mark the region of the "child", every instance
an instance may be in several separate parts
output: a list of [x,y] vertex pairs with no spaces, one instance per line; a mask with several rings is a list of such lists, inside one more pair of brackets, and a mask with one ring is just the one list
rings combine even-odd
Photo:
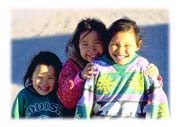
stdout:
[[[75,110],[77,103],[80,98],[82,94],[84,81],[93,77],[92,75],[97,73],[96,72],[94,66],[92,66],[91,62],[95,59],[99,58],[104,52],[105,39],[107,30],[104,24],[100,20],[96,19],[92,19],[86,18],[88,19],[83,20],[78,24],[71,41],[68,43],[66,51],[69,57],[69,58],[64,65],[62,69],[60,74],[58,84],[59,82],[59,87],[57,93],[58,96],[61,101],[66,108],[70,109]],[[158,75],[158,69],[153,65],[149,65],[148,73]]]
[[83,94],[77,105],[75,116],[77,118],[107,117],[126,118],[143,118],[147,117],[154,118],[168,118],[169,115],[168,108],[167,98],[156,76],[149,76],[145,73],[147,69],[149,62],[144,58],[135,53],[141,48],[142,40],[140,34],[135,22],[131,20],[125,19],[119,19],[112,24],[108,31],[108,37],[107,42],[109,43],[105,49],[107,55],[102,57],[102,59],[94,61],[94,63],[96,66],[98,73],[94,79],[88,80],[85,82]]
[[100,57],[104,51],[103,42],[106,40],[104,40],[106,32],[106,28],[104,24],[100,21],[96,19],[88,19],[90,18],[83,20],[78,24],[71,41],[68,43],[67,48],[67,53],[69,57],[69,58],[64,65],[61,71],[59,78],[59,87],[57,93],[58,96],[64,106],[70,109],[75,109],[76,106],[79,99],[82,94],[84,79],[89,78],[91,78],[91,74],[95,72],[91,71],[87,70],[91,70],[92,67],[90,63],[87,62],[91,62],[96,58]]
[[21,90],[17,96],[13,105],[12,112],[12,117],[17,119],[22,118],[26,118],[24,119],[31,118],[44,118],[57,117],[61,117],[65,115],[63,113],[65,109],[63,107],[56,95],[57,83],[59,73],[62,67],[62,65],[58,57],[54,54],[50,52],[46,51],[42,51],[35,55],[30,64],[25,75],[24,76],[23,83],[25,87],[23,90]]

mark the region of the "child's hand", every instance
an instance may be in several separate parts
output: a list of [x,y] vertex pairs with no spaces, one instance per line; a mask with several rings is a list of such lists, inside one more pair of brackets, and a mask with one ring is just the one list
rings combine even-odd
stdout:
[[94,67],[92,63],[88,63],[85,68],[81,71],[80,76],[82,79],[87,79],[94,78],[94,77],[97,73],[95,65]]
[[69,80],[69,88],[72,89],[73,89],[74,85],[74,84],[73,80]]
[[155,77],[158,77],[159,73],[159,71],[157,67],[158,66],[156,66],[153,64],[149,64],[147,68],[147,72],[146,70],[147,75]]

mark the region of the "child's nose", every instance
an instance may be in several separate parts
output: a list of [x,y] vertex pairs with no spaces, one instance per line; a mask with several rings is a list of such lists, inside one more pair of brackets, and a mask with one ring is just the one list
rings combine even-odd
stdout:
[[91,51],[97,50],[95,49],[97,48],[93,45],[91,45],[91,47],[90,45],[88,49]]
[[119,53],[124,53],[125,52],[125,48],[123,46],[119,46],[116,51]]
[[45,78],[42,80],[42,84],[44,85],[48,85],[48,80],[49,79]]

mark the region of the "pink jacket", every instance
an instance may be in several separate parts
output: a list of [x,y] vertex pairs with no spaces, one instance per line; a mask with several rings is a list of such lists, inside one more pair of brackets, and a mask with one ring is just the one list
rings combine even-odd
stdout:
[[[66,108],[71,109],[76,107],[77,103],[80,98],[81,97],[83,88],[84,80],[82,80],[79,76],[80,71],[81,71],[80,67],[76,64],[74,60],[70,59],[68,59],[64,65],[59,76],[59,80],[58,81],[59,87],[57,93],[57,95],[60,100]],[[73,88],[71,88],[71,83],[69,82],[71,79],[74,84]]]

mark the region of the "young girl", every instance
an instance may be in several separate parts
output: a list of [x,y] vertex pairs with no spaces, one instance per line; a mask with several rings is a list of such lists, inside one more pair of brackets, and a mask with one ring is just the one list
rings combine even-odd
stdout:
[[83,20],[78,24],[71,41],[68,43],[67,48],[67,53],[69,57],[69,58],[64,65],[61,71],[59,78],[59,86],[57,94],[64,106],[70,109],[75,109],[76,106],[79,99],[82,94],[84,79],[90,78],[93,76],[91,76],[94,72],[92,71],[94,70],[90,71],[92,67],[93,68],[89,62],[91,62],[95,59],[101,56],[104,51],[103,43],[105,40],[106,28],[104,24],[100,21],[96,19],[88,19],[90,18]]
[[[146,73],[147,67],[150,63],[146,59],[135,53],[141,48],[142,42],[138,27],[135,22],[131,20],[125,19],[121,19],[114,22],[108,31],[108,37],[107,42],[109,43],[105,49],[107,55],[102,57],[102,59],[94,61],[98,72],[94,79],[88,80],[85,82],[84,91],[82,96],[78,103],[75,116],[78,118],[104,117],[129,118],[143,118],[147,117],[154,118],[168,118],[169,115],[167,98],[156,76],[148,76]],[[151,101],[151,103],[148,102]]]
[[59,73],[62,67],[62,65],[58,57],[54,54],[50,52],[46,51],[42,51],[35,55],[30,64],[25,75],[24,76],[23,83],[25,87],[24,89],[20,91],[16,98],[12,108],[12,117],[17,119],[22,118],[26,118],[24,119],[31,118],[45,118],[56,117],[60,117],[64,116],[63,112],[65,112],[65,110],[56,95],[57,83]]
[[[99,58],[104,53],[105,39],[107,30],[106,29],[105,25],[99,20],[86,18],[88,19],[83,20],[78,24],[71,41],[68,43],[67,48],[67,53],[69,58],[64,65],[62,69],[60,74],[58,84],[59,82],[59,87],[57,93],[58,96],[61,101],[66,108],[74,110],[76,107],[77,103],[80,98],[82,94],[84,81],[93,77],[94,74],[96,74],[96,69],[91,63],[93,60]],[[158,75],[158,69],[152,64],[148,66],[148,74],[155,75],[153,74]]]

